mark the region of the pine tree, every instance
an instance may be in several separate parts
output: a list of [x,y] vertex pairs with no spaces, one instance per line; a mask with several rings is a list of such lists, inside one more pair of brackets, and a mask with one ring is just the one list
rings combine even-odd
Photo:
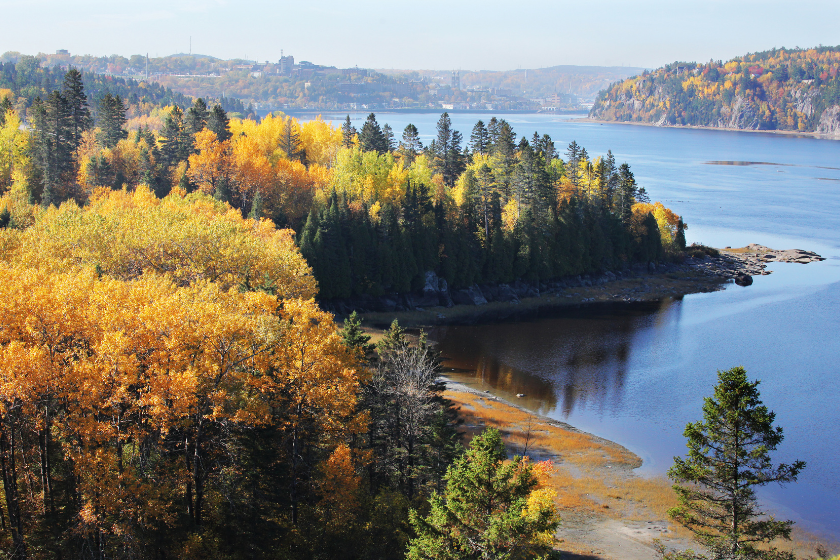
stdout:
[[350,117],[351,116],[347,115],[346,119],[342,125],[342,130],[343,146],[347,148],[352,147],[353,143],[353,139],[357,133],[356,128],[352,126]]
[[430,514],[423,519],[416,510],[411,510],[410,521],[417,535],[409,544],[407,559],[412,560],[464,560],[545,558],[553,556],[554,533],[559,525],[559,519],[550,493],[537,490],[538,483],[533,466],[520,456],[506,463],[507,455],[499,431],[491,428],[473,438],[468,450],[452,464],[445,477],[446,487],[442,495],[432,494]]
[[80,145],[82,133],[89,129],[92,125],[92,120],[86,97],[82,80],[82,74],[76,68],[71,68],[65,75],[62,90],[62,94],[66,101],[68,114],[70,121],[70,141],[74,151]]
[[387,152],[393,152],[396,146],[393,131],[389,124],[386,123],[382,128],[382,132],[384,140],[384,145]]
[[486,155],[489,151],[490,141],[487,129],[483,121],[479,120],[474,126],[471,134],[469,146],[473,154],[477,154]]
[[99,103],[99,126],[101,130],[100,141],[104,147],[109,148],[115,147],[119,141],[128,137],[128,133],[124,128],[127,121],[125,114],[126,110],[125,106],[121,97],[106,93]]
[[422,152],[423,148],[422,143],[419,138],[419,132],[415,125],[409,123],[405,128],[402,135],[402,139],[399,145],[399,151],[405,167],[409,167],[414,161],[417,155]]
[[759,381],[749,382],[744,367],[735,367],[725,371],[718,371],[718,380],[713,396],[704,399],[702,422],[688,423],[684,433],[689,451],[686,458],[675,457],[675,464],[668,472],[678,496],[679,505],[668,512],[672,518],[689,528],[712,553],[713,559],[794,559],[794,554],[756,549],[755,545],[769,543],[778,538],[789,539],[793,522],[768,518],[759,509],[754,488],[775,482],[781,484],[795,481],[806,464],[801,461],[773,466],[770,455],[783,440],[782,428],[773,426],[775,415],[762,403],[758,389]]
[[370,113],[367,118],[358,137],[360,145],[363,151],[375,151],[380,154],[384,154],[387,150],[387,141],[381,129],[376,120],[375,113]]
[[354,351],[358,353],[359,357],[368,363],[372,363],[375,359],[375,353],[376,345],[370,343],[371,336],[365,334],[362,328],[362,320],[358,316],[355,310],[345,319],[342,331],[342,338],[345,344]]
[[229,129],[229,120],[225,111],[221,106],[217,104],[213,108],[208,117],[207,124],[207,128],[215,133],[219,142],[224,142],[230,139],[232,135]]
[[66,99],[57,91],[53,91],[44,103],[37,97],[31,109],[33,127],[35,131],[34,138],[34,159],[43,176],[43,187],[41,203],[44,207],[63,201],[56,198],[56,188],[73,175],[74,159],[72,140],[72,125]]
[[192,107],[188,109],[184,120],[185,128],[188,134],[193,135],[199,132],[205,128],[210,114],[207,107],[206,103],[203,98],[197,98],[194,102]]
[[164,125],[160,133],[161,145],[161,157],[162,163],[165,168],[170,168],[175,166],[181,161],[186,159],[187,150],[184,144],[185,134],[183,119],[183,113],[178,106],[174,106],[169,114],[164,121]]
[[284,126],[279,139],[279,147],[290,161],[296,160],[301,161],[304,159],[304,151],[297,128],[291,117],[285,120]]

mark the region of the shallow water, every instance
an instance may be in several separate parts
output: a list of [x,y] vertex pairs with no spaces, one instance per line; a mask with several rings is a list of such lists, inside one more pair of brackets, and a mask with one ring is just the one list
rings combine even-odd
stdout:
[[[684,424],[701,418],[702,399],[711,393],[717,370],[743,365],[751,377],[760,379],[762,399],[773,411],[786,437],[775,457],[783,461],[802,459],[809,464],[796,485],[768,488],[760,494],[771,511],[840,540],[840,342],[840,142],[769,134],[646,127],[581,122],[548,115],[506,115],[518,135],[549,134],[560,152],[574,139],[594,157],[612,149],[618,163],[627,162],[653,200],[661,200],[687,221],[687,239],[721,247],[758,243],[779,249],[798,248],[816,251],[829,260],[805,265],[777,263],[770,265],[773,275],[756,277],[753,286],[646,304],[590,305],[525,321],[436,329],[431,337],[439,342],[454,377],[516,400],[515,393],[526,393],[521,404],[623,444],[644,458],[643,472],[662,474],[685,449]],[[397,137],[408,122],[416,124],[426,144],[435,132],[436,115],[379,114],[379,124],[390,123]],[[453,114],[453,126],[468,139],[474,123],[487,115]]]

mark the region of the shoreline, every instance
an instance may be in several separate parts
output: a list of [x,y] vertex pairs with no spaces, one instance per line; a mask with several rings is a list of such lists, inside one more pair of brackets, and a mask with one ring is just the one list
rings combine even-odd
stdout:
[[[501,431],[509,455],[528,455],[533,461],[550,461],[551,474],[546,485],[557,493],[555,500],[562,522],[556,535],[561,559],[646,560],[656,557],[655,539],[674,550],[699,549],[689,531],[668,519],[667,510],[677,504],[670,480],[662,476],[638,475],[636,469],[643,463],[640,458],[620,444],[581,430],[564,422],[532,412],[524,407],[488,392],[479,390],[441,376],[447,385],[443,395],[456,405],[468,440],[486,427],[495,427]],[[790,550],[802,558],[813,552],[817,544],[836,546],[795,527],[793,540],[776,543],[781,550]]]
[[745,129],[729,128],[695,125],[659,125],[655,123],[644,122],[603,120],[587,116],[581,119],[576,119],[576,122],[580,122],[604,124],[614,124],[651,127],[660,128],[683,129],[754,133],[767,134],[795,137],[807,137],[826,140],[840,140],[840,135],[832,135],[813,132],[805,132],[782,130],[767,130]]
[[[692,294],[719,291],[732,282],[745,288],[751,285],[753,276],[771,274],[765,269],[769,262],[787,262],[803,264],[825,260],[814,252],[800,250],[775,250],[756,243],[742,248],[713,249],[705,247],[690,247],[688,255],[682,263],[664,263],[647,267],[639,266],[615,273],[609,272],[592,277],[586,276],[535,285],[520,284],[491,286],[474,286],[460,292],[487,294],[476,303],[454,305],[449,297],[450,305],[417,306],[385,311],[374,311],[356,308],[371,332],[387,328],[395,318],[405,328],[416,329],[450,325],[464,325],[520,319],[546,312],[596,303],[613,304],[656,301],[665,298],[680,298]],[[508,296],[493,300],[491,294],[495,290]],[[349,313],[347,305],[343,314],[331,309],[338,317],[346,317]],[[433,301],[443,300],[444,294],[434,294]],[[429,297],[421,293],[414,296],[415,300]],[[388,296],[390,302],[397,296]]]
[[[536,461],[551,461],[553,469],[549,484],[558,494],[556,502],[563,522],[557,534],[562,559],[645,560],[655,557],[654,539],[659,540],[669,548],[679,550],[698,547],[687,530],[669,520],[666,511],[677,503],[670,482],[664,476],[637,474],[643,459],[619,443],[582,430],[572,425],[532,411],[493,392],[478,389],[443,375],[439,376],[447,383],[444,395],[456,405],[468,439],[486,427],[497,427],[501,431],[509,454],[528,455]],[[466,305],[364,315],[365,331],[377,338],[395,317],[401,326],[412,330],[448,324],[470,324],[520,318],[547,310],[577,307],[600,302],[605,305],[649,301],[720,290],[734,281],[746,288],[752,283],[752,276],[771,274],[766,268],[768,262],[810,263],[825,259],[814,253],[800,250],[777,251],[761,245],[752,244],[742,248],[708,249],[694,248],[684,262],[633,274],[626,274],[609,281],[595,281],[523,298],[514,303],[497,301],[479,305]],[[776,543],[780,548],[804,557],[813,552],[817,543],[834,547],[838,545],[795,527],[793,541]]]

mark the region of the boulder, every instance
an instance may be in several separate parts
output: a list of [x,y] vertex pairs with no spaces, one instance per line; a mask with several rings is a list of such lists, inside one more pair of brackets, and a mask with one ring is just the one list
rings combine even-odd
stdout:
[[739,274],[735,276],[734,282],[738,285],[746,287],[752,284],[753,280],[752,276],[745,274]]
[[424,285],[421,291],[425,294],[437,294],[439,291],[439,280],[437,276],[434,271],[426,271],[424,278]]
[[496,300],[504,302],[518,302],[519,298],[512,288],[507,284],[500,284],[498,287],[498,291],[496,295]]
[[477,284],[465,289],[458,290],[452,293],[452,299],[454,303],[464,305],[482,305],[487,303],[487,299],[483,295]]

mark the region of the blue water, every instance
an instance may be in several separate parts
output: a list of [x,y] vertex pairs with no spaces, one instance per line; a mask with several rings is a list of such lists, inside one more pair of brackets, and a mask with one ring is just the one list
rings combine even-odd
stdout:
[[[775,263],[769,276],[755,277],[754,285],[649,304],[594,306],[522,322],[447,328],[434,332],[450,365],[464,371],[459,378],[507,396],[525,392],[524,405],[626,446],[644,459],[643,473],[662,474],[685,449],[684,424],[700,419],[702,401],[715,384],[717,370],[743,365],[751,377],[759,379],[763,402],[776,412],[776,424],[784,428],[785,438],[774,458],[780,461],[805,460],[808,465],[796,484],[765,489],[760,495],[768,509],[813,531],[840,538],[840,227],[840,142],[770,134],[660,128],[583,122],[546,115],[506,115],[518,135],[550,134],[561,154],[573,139],[593,156],[612,150],[618,163],[629,162],[638,182],[652,196],[686,219],[688,240],[720,247],[758,243],[779,249],[798,248],[816,251],[828,260],[807,265]],[[379,114],[379,124],[390,123],[398,138],[407,123],[416,124],[426,144],[435,133],[436,115]],[[474,123],[487,115],[453,114],[453,126],[468,139]],[[771,165],[713,165],[713,161],[762,162]]]

